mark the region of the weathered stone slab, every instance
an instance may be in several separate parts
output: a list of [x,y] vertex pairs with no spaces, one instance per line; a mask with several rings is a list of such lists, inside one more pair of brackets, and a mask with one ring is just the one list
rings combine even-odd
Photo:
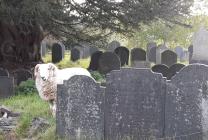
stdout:
[[172,137],[179,136],[178,140],[206,140],[208,139],[207,135],[208,125],[208,72],[208,66],[204,65],[197,64],[191,65],[183,68],[176,76],[175,75],[167,85],[167,91],[165,111],[166,120],[165,123],[165,133],[166,137]]
[[146,47],[147,58],[149,58],[150,50],[155,47],[157,47],[157,44],[154,42],[149,42]]
[[165,50],[167,51],[162,52],[161,57],[161,64],[164,64],[168,66],[169,67],[174,64],[177,63],[177,54],[174,52],[170,50]]
[[0,98],[6,98],[10,97],[14,95],[14,79],[13,77],[1,76],[0,77]]
[[30,77],[32,80],[33,76],[32,73],[29,71],[25,69],[19,69],[15,71],[14,70],[13,74],[15,82],[14,81],[15,85],[19,85],[22,81],[27,81]]
[[156,53],[157,47],[153,47],[152,49],[151,47],[148,58],[150,62],[154,62],[156,65]]
[[98,51],[92,54],[90,64],[88,70],[97,71],[99,67],[99,62],[100,56],[104,53],[102,51]]
[[164,76],[162,77],[168,77],[169,67],[163,64],[159,64],[155,65],[151,68],[153,72],[160,73]]
[[163,137],[164,119],[164,113],[165,91],[165,79],[159,74],[153,73],[148,69],[142,69],[122,68],[124,69],[113,71],[107,75],[106,89],[105,98],[105,139],[110,140],[144,140],[152,138],[159,138]]
[[128,65],[129,57],[129,52],[128,48],[124,47],[117,47],[114,52],[116,54],[117,54],[120,59],[121,65],[121,66]]
[[121,63],[119,58],[115,53],[111,52],[106,52],[102,54],[99,60],[99,72],[103,74],[106,74],[113,70],[119,70],[121,66]]
[[57,104],[57,117],[56,115],[57,123],[57,133],[59,136],[68,138],[74,140],[104,140],[104,88],[100,87],[101,86],[92,79],[92,78],[84,76],[75,76],[66,81],[65,81],[63,85],[58,85]]

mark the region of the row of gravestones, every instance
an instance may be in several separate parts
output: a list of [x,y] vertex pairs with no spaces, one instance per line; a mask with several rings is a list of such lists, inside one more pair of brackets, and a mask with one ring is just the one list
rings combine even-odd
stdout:
[[22,81],[25,81],[29,79],[29,78],[33,78],[33,77],[32,73],[27,70],[21,69],[17,70],[12,73],[12,75],[9,75],[9,74],[8,70],[1,68],[0,69],[0,98],[7,98],[14,95],[14,90],[15,86],[19,85]]
[[204,65],[196,64],[185,67],[174,77],[170,81],[166,81],[160,74],[154,73],[148,69],[121,68],[121,70],[113,71],[107,75],[107,79],[106,88],[102,87],[92,79],[90,77],[82,76],[74,76],[63,84],[58,86],[57,102],[56,131],[59,136],[76,140],[131,140],[207,140],[208,122],[208,82],[208,66]]

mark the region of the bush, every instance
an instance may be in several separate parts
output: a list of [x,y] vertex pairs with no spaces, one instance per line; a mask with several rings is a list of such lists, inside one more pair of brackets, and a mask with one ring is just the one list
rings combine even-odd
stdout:
[[37,90],[35,86],[35,81],[31,79],[29,79],[29,80],[21,82],[19,86],[17,86],[15,90],[15,94],[26,94],[24,95],[35,93],[37,92]]
[[106,82],[105,75],[101,74],[97,71],[93,71],[91,72],[90,72],[93,78],[97,81],[102,83]]

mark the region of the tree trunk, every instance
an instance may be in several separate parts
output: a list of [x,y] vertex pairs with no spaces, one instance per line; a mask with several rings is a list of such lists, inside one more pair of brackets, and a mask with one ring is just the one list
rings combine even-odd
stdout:
[[15,25],[1,21],[0,22],[0,67],[3,67],[9,69],[25,68],[29,69],[38,63],[42,63],[40,52],[41,42],[43,39],[43,33],[42,29],[40,25],[36,23],[32,24],[21,24]]

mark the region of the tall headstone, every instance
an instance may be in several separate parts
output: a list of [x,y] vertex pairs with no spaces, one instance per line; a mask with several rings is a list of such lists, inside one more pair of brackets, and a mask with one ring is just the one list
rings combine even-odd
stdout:
[[116,48],[121,46],[119,42],[117,41],[111,41],[113,42],[109,43],[107,47],[108,51],[109,51],[113,52]]
[[151,69],[153,72],[160,73],[164,76],[162,77],[168,77],[169,67],[163,64],[156,64],[158,65],[154,65]]
[[173,64],[173,65],[169,67],[168,75],[167,79],[169,80],[174,76],[184,67],[186,66],[184,64],[176,63],[177,64]]
[[9,77],[9,73],[7,69],[1,68],[0,69],[0,76],[4,76]]
[[148,60],[151,62],[155,63],[156,65],[156,53],[157,47],[152,47],[149,52]]
[[207,28],[201,27],[198,32],[195,33],[193,39],[193,54],[192,59],[194,62],[205,63],[203,64],[208,64],[208,54],[207,56],[208,48],[208,31],[205,29]]
[[146,47],[147,58],[149,58],[150,50],[155,47],[157,47],[157,44],[154,42],[149,42]]
[[1,100],[3,98],[7,98],[12,96],[15,95],[14,92],[14,78],[12,77],[4,76],[0,76],[0,96]]
[[114,52],[116,54],[117,54],[120,59],[121,63],[121,66],[128,65],[129,57],[129,52],[128,48],[124,47],[117,47]]
[[113,70],[119,70],[121,66],[121,63],[119,58],[115,53],[111,52],[107,52],[103,53],[100,57],[99,62],[99,72],[103,74],[106,74]]
[[184,68],[175,76],[171,80],[167,85],[167,90],[165,112],[166,119],[165,122],[165,133],[166,137],[172,137],[181,136],[179,140],[207,140],[208,138],[207,136],[208,124],[208,73],[207,75],[208,67],[205,65],[196,64],[194,65],[190,65]]
[[63,49],[61,45],[57,43],[54,43],[52,47],[52,61],[53,63],[57,63],[60,62],[63,58],[63,54],[64,56],[63,51]]
[[184,52],[182,47],[181,46],[177,46],[175,49],[175,52],[180,60],[181,60],[181,59],[183,56],[183,52]]
[[31,78],[32,80],[33,76],[32,73],[30,71],[23,69],[19,69],[13,72],[14,79],[15,81],[14,80],[15,85],[19,85],[21,82],[26,81]]
[[97,71],[99,67],[99,62],[100,56],[104,53],[101,51],[96,51],[98,52],[93,53],[91,57],[90,66],[89,64],[88,70]]
[[105,138],[108,140],[139,140],[141,139],[148,140],[152,138],[160,138],[163,136],[164,118],[164,113],[165,91],[165,81],[160,74],[153,73],[148,69],[141,69],[123,68],[118,71],[113,71],[107,75],[105,99]]
[[65,81],[63,85],[58,85],[57,103],[56,126],[57,126],[56,131],[58,136],[69,139],[76,140],[104,140],[104,88],[103,88],[91,78],[86,76],[80,76],[75,76],[71,78],[67,81]]
[[156,64],[162,64],[161,61],[161,54],[165,51],[169,49],[164,45],[158,45],[158,47],[156,49]]
[[174,52],[170,50],[165,50],[167,51],[162,52],[161,57],[161,64],[164,64],[168,66],[169,67],[174,64],[177,63],[177,54]]

